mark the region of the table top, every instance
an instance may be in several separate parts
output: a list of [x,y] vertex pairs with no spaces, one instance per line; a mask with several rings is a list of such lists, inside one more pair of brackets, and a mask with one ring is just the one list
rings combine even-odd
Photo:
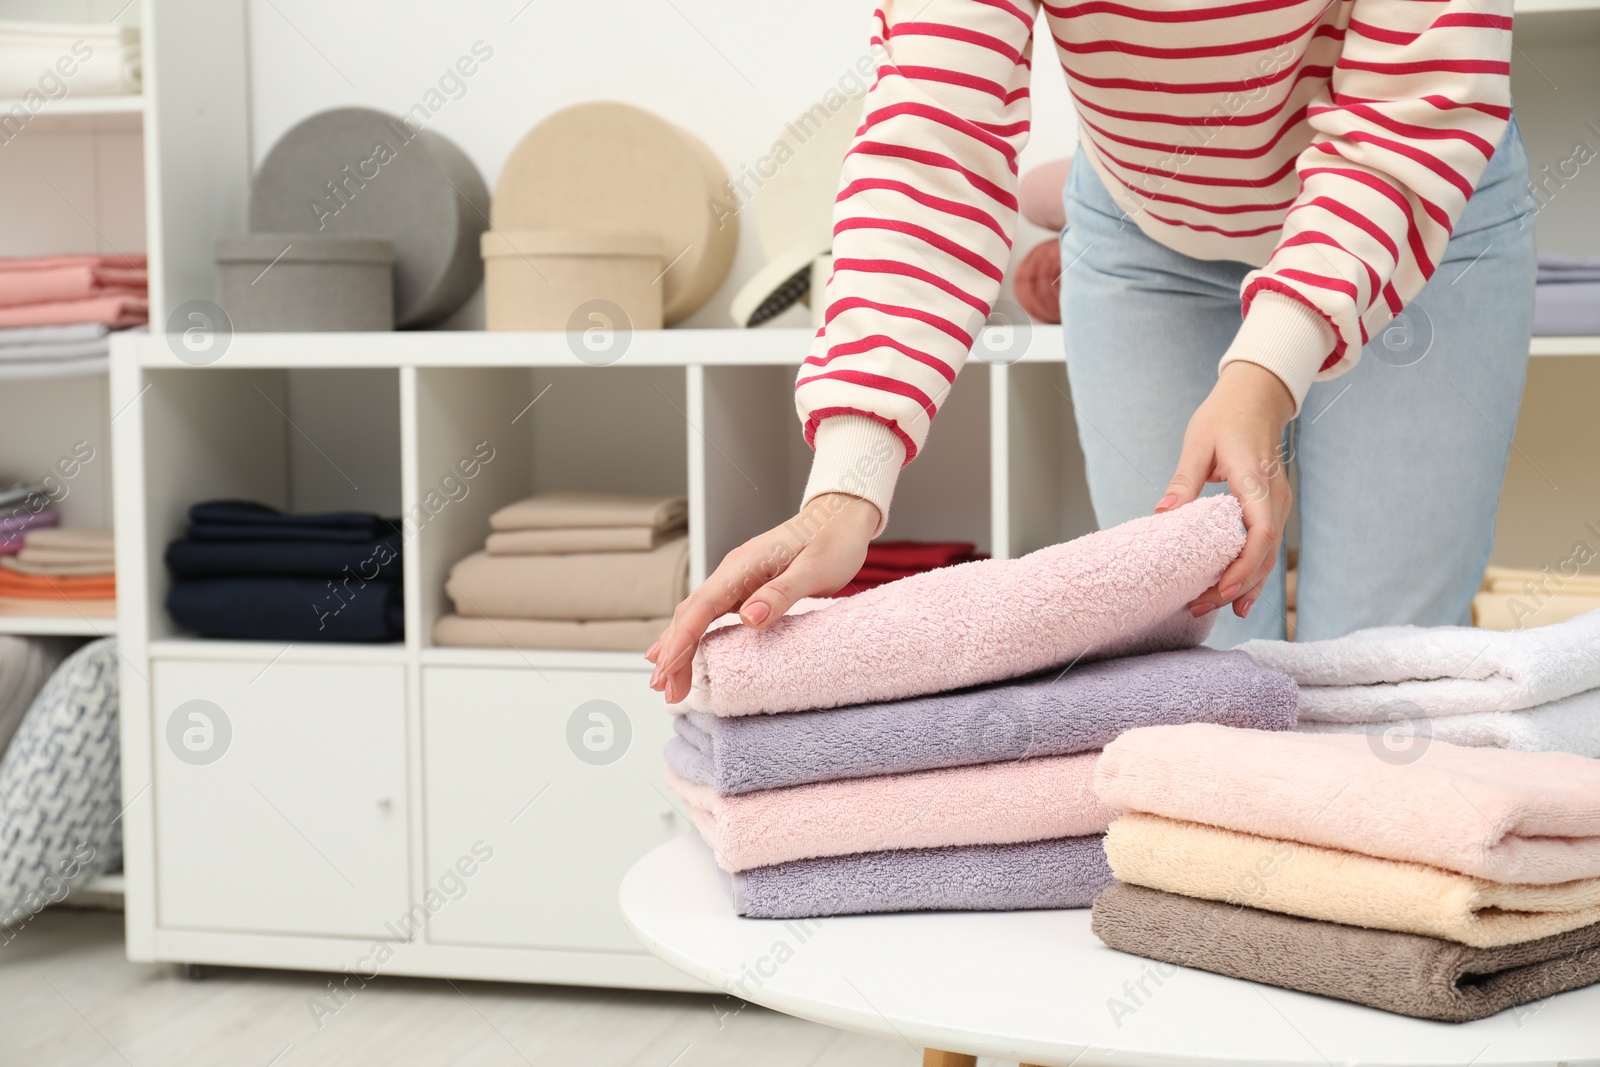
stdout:
[[1151,961],[1109,949],[1090,934],[1088,910],[979,913],[924,913],[781,921],[738,919],[707,847],[687,835],[655,849],[630,869],[619,890],[622,916],[642,944],[667,964],[743,1000],[835,1027],[904,1041],[911,1045],[1056,1067],[1195,1067],[1201,1063],[1295,1067],[1513,1067],[1600,1066],[1600,985],[1567,993],[1470,1024],[1434,1023],[1183,967],[1157,980],[1149,977]]

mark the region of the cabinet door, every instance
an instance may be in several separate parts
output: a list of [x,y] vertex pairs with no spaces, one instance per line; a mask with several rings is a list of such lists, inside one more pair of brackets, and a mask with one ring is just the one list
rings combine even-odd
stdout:
[[162,661],[153,664],[152,695],[156,718],[154,791],[158,921],[162,926],[235,931],[392,938],[386,927],[407,912],[407,826],[404,668],[398,665]]
[[[662,748],[672,729],[659,695],[647,689],[645,672],[427,668],[422,682],[428,879],[435,886],[452,870],[473,870],[471,877],[448,879],[456,892],[430,918],[430,939],[435,942],[604,951],[643,951],[621,921],[616,900],[621,877],[636,859],[685,828],[661,782]],[[474,859],[492,850],[492,857],[479,865]]]

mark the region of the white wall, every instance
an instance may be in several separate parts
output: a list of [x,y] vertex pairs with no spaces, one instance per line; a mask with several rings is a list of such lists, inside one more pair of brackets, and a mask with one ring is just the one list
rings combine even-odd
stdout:
[[[427,0],[250,0],[254,157],[258,162],[281,134],[312,112],[357,104],[401,113],[423,98],[445,71],[479,39],[493,49],[493,57],[469,80],[465,93],[439,110],[428,127],[456,141],[476,163],[491,188],[508,153],[526,130],[561,107],[596,99],[616,99],[648,108],[704,138],[731,174],[769,152],[784,123],[822,97],[866,52],[873,0],[808,0],[795,4],[720,0]],[[1040,47],[1034,138],[1022,165],[1070,153],[1076,131],[1062,77],[1045,47]],[[745,228],[731,276],[711,302],[684,325],[725,327],[730,296],[763,264],[751,227]],[[1045,236],[1029,227],[1017,243],[1023,250]],[[470,313],[451,325],[481,325]]]

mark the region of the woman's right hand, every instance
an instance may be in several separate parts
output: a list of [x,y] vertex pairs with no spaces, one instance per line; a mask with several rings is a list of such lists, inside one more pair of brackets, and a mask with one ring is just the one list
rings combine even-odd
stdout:
[[672,622],[645,656],[656,666],[649,682],[652,688],[664,693],[668,703],[680,703],[689,693],[695,650],[713,620],[738,609],[743,624],[760,630],[771,626],[800,598],[834,593],[852,579],[864,563],[867,546],[880,525],[880,512],[873,503],[847,494],[831,493],[815,497],[791,521],[753,538],[728,554],[705,582],[676,607]]

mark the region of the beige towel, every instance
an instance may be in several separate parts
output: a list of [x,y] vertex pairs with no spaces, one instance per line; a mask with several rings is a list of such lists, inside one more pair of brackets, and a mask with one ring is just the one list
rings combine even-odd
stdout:
[[671,623],[671,617],[635,620],[590,621],[501,618],[476,618],[459,615],[446,615],[438,620],[433,631],[434,644],[444,646],[537,649],[640,651],[647,649]]
[[1569,576],[1556,572],[1495,566],[1486,567],[1483,591],[1517,595],[1536,595],[1547,596],[1554,594],[1600,595],[1600,574],[1580,573]]
[[84,550],[47,547],[34,547],[26,542],[24,547],[15,555],[18,560],[25,563],[45,565],[54,564],[104,564],[111,570],[115,561],[114,552],[106,549],[96,548]]
[[111,530],[86,527],[31,528],[25,535],[25,545],[30,548],[42,548],[76,550],[94,550],[111,551],[114,545],[113,534]]
[[688,539],[680,536],[650,552],[506,556],[478,552],[455,564],[445,587],[459,614],[478,617],[560,620],[636,620],[669,616],[688,591]]
[[680,496],[647,496],[565,491],[542,493],[504,507],[490,515],[490,526],[497,531],[535,529],[631,526],[666,529],[684,525],[687,520],[687,498]]
[[[1140,813],[1129,813],[1114,821],[1104,842],[1113,872],[1122,881],[1174,893],[1355,926],[1432,936],[1480,948],[1498,947],[1567,932],[1600,921],[1600,878],[1537,886],[1497,883],[1422,865],[1252,835]],[[1427,833],[1426,823],[1418,822],[1417,833]]]
[[645,526],[588,527],[512,530],[491,533],[486,540],[486,551],[492,555],[565,554],[636,551],[651,551],[667,539],[684,534],[682,525],[667,529],[657,529]]
[[1600,608],[1600,595],[1582,594],[1562,594],[1536,599],[1519,594],[1503,592],[1481,592],[1475,595],[1472,605],[1473,625],[1485,629],[1503,631],[1516,630],[1565,622],[1578,616]]
[[0,567],[19,574],[65,576],[110,575],[114,572],[114,565],[111,561],[80,563],[42,563],[22,559],[22,553],[10,556],[0,556]]

